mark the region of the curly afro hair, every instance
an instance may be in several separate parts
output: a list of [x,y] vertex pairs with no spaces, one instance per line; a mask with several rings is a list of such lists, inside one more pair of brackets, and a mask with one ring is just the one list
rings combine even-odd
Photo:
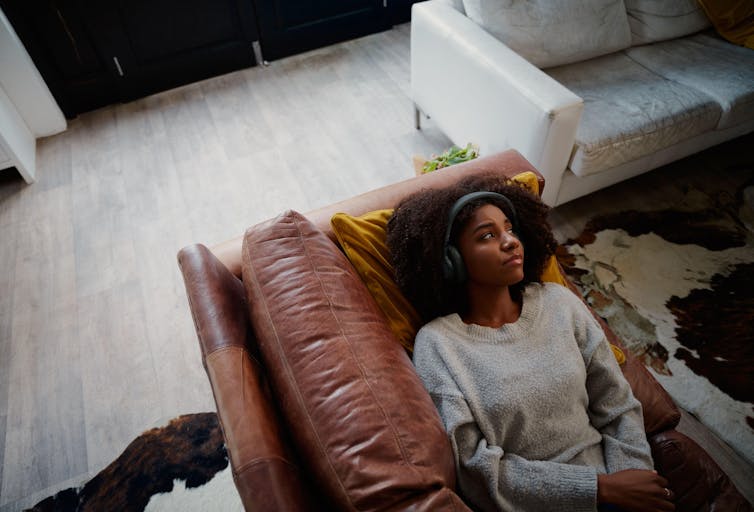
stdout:
[[[438,189],[425,189],[408,196],[396,207],[387,227],[387,241],[398,285],[407,298],[414,306],[424,322],[455,312],[462,314],[468,308],[464,284],[454,285],[443,278],[444,241],[449,214],[453,204],[461,197],[474,191],[488,191],[500,193],[509,198],[517,212],[519,237],[525,248],[523,280],[510,288],[513,299],[520,302],[523,289],[528,283],[541,281],[540,277],[549,257],[553,254],[557,245],[547,220],[548,207],[519,183],[494,175],[480,175],[466,178],[449,187]],[[509,217],[511,212],[504,202],[490,198],[482,198],[471,202],[463,208],[455,218],[451,232],[450,243],[456,245],[459,234],[477,208],[485,204],[495,204]]]

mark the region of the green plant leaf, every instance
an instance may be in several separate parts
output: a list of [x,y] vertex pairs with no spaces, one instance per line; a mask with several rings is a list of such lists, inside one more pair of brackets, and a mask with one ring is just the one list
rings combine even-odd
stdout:
[[422,170],[424,173],[429,172],[459,163],[465,162],[478,157],[478,147],[469,142],[464,149],[454,145],[440,155],[435,155],[425,163]]

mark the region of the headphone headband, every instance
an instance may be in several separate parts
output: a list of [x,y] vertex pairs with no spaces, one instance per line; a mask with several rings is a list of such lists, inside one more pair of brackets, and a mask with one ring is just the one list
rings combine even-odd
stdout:
[[499,193],[488,191],[477,191],[462,196],[453,204],[450,210],[444,241],[443,252],[443,270],[445,279],[456,284],[462,284],[466,278],[466,273],[462,258],[458,249],[450,244],[450,239],[455,219],[464,207],[470,203],[478,199],[495,199],[504,203],[510,211],[509,219],[511,223],[514,233],[518,233],[518,225],[516,209],[510,200],[505,196]]
[[491,199],[498,199],[505,203],[509,209],[511,214],[510,219],[514,232],[518,232],[518,226],[516,210],[511,201],[505,196],[499,193],[488,191],[477,191],[465,195],[459,198],[453,205],[450,210],[446,232],[444,239],[444,245],[446,248],[449,244],[453,226],[455,219],[463,208],[474,200],[486,198]]

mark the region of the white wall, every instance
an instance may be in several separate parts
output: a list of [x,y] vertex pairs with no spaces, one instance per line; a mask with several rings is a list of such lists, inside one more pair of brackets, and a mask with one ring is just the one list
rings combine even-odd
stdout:
[[0,8],[0,84],[14,103],[32,133],[37,137],[48,136],[65,130],[67,126],[65,118],[23,45],[4,14]]
[[0,168],[15,166],[28,183],[35,181],[35,140],[40,137],[52,135],[64,131],[67,126],[65,118],[26,50],[1,9],[0,10],[0,147],[9,159],[0,163]]

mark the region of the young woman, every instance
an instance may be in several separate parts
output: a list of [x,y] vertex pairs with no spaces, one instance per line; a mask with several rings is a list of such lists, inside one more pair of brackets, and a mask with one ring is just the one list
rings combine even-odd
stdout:
[[518,184],[490,177],[474,177],[446,189],[421,191],[401,202],[388,224],[388,241],[399,285],[427,324],[417,334],[414,351],[415,367],[434,401],[450,438],[456,460],[459,491],[471,506],[480,510],[541,511],[591,511],[595,510],[658,511],[674,510],[666,480],[655,472],[644,430],[641,408],[621,372],[603,332],[581,300],[561,285],[539,282],[542,271],[556,244],[547,222],[547,207]]

